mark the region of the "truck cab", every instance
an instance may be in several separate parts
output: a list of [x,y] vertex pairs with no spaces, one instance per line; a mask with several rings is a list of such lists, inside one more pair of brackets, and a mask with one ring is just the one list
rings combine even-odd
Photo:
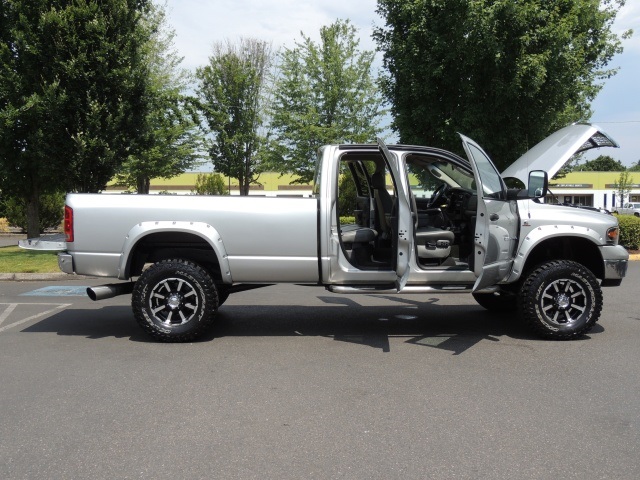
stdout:
[[[452,153],[433,148],[397,146],[389,148],[381,142],[376,146],[338,146],[325,148],[322,153],[323,178],[336,178],[335,182],[327,182],[318,191],[324,211],[320,238],[328,240],[321,246],[323,275],[330,290],[339,292],[378,289],[394,289],[398,291],[473,291],[499,283],[511,271],[519,230],[517,199],[510,195],[498,172],[481,148],[467,137],[461,137],[472,161],[466,160]],[[538,173],[541,183],[538,197],[545,191],[545,177],[543,171]],[[346,195],[355,190],[356,195]]]

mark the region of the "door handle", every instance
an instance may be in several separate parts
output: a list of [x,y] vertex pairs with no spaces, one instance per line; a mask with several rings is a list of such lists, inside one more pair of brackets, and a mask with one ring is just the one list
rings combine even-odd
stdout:
[[495,213],[494,213],[492,214],[491,214],[489,218],[490,220],[491,221],[495,221],[499,219],[499,215]]

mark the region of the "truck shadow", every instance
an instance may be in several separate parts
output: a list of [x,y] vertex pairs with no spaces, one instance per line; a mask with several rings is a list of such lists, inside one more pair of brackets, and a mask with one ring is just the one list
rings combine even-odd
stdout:
[[[257,305],[235,305],[230,302],[220,308],[213,328],[198,341],[209,342],[217,338],[252,336],[258,337],[279,336],[309,336],[330,338],[335,341],[367,346],[389,353],[396,342],[444,350],[458,356],[483,340],[499,344],[503,338],[531,341],[540,341],[509,313],[489,312],[476,305],[441,305],[436,298],[420,301],[398,296],[378,297],[393,302],[376,306],[362,306],[349,297],[333,296],[317,296],[324,305],[305,306]],[[106,306],[98,309],[69,309],[53,315],[22,330],[24,332],[52,332],[59,335],[82,336],[90,339],[113,338],[126,338],[136,342],[154,342],[136,323],[129,306]],[[605,330],[597,324],[589,335],[596,334]],[[522,343],[518,343],[519,347],[527,346]],[[586,334],[582,339],[590,338]]]

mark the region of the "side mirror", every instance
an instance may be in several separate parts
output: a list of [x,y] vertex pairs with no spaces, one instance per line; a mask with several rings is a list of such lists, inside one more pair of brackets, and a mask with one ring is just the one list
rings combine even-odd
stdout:
[[548,175],[546,171],[540,170],[534,170],[529,173],[527,196],[530,198],[541,198],[545,196],[547,191],[548,185]]

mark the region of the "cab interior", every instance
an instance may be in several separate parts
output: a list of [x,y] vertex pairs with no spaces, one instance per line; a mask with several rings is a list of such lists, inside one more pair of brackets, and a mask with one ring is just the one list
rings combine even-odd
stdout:
[[[406,165],[411,192],[411,209],[414,225],[414,255],[418,266],[423,269],[472,269],[472,255],[477,206],[477,195],[470,167],[461,159],[455,162],[438,154],[408,152],[402,157]],[[341,247],[346,258],[354,267],[364,270],[387,270],[395,268],[397,228],[397,186],[384,161],[382,155],[376,152],[347,152],[342,155],[340,165],[337,198],[337,211]]]

